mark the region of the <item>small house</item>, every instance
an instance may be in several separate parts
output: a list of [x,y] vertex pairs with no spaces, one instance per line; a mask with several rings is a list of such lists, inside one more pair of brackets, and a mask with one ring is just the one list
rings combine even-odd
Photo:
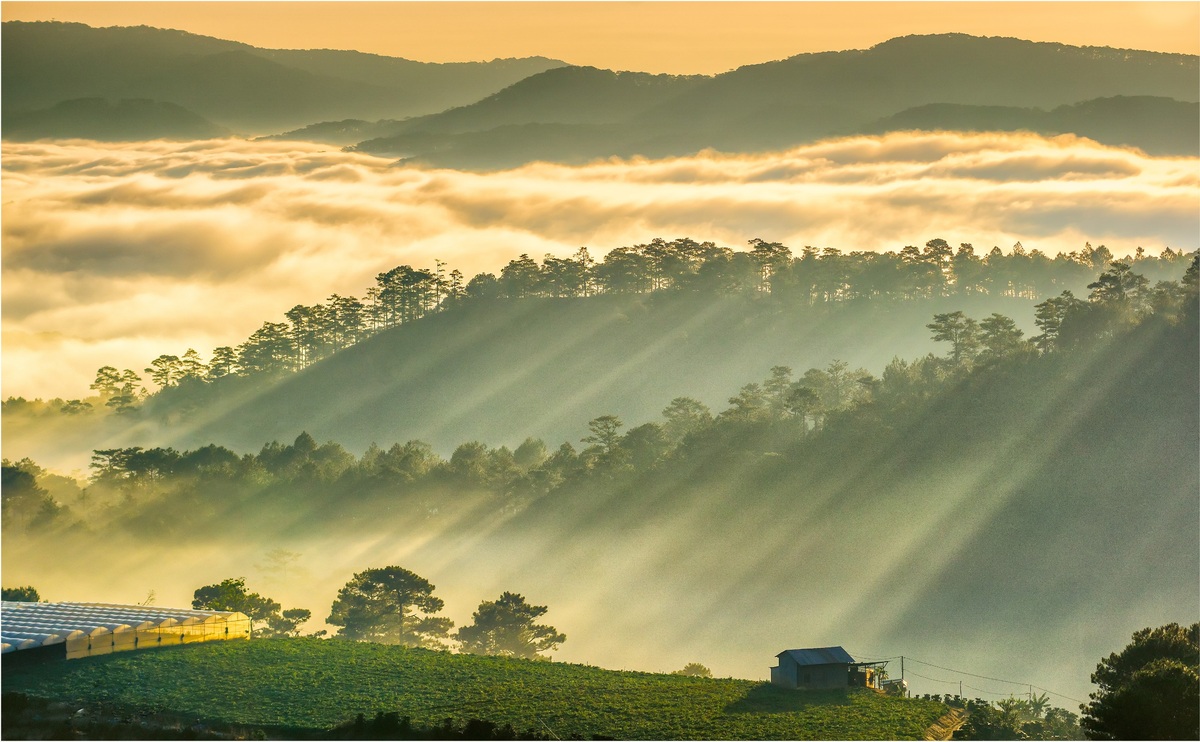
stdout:
[[857,662],[840,646],[785,650],[777,655],[778,666],[770,668],[772,684],[791,689],[837,689],[849,687],[878,687],[878,670],[886,663],[868,662]]

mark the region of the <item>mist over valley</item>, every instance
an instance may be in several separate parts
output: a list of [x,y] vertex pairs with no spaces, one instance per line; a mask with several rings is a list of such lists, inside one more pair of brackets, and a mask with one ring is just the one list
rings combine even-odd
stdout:
[[[351,51],[269,49],[175,30],[7,20],[3,25],[3,563],[6,598],[245,612],[253,649],[192,647],[73,659],[20,672],[6,632],[5,683],[21,694],[22,724],[59,699],[146,720],[163,708],[274,734],[362,734],[372,713],[387,735],[429,733],[446,715],[467,734],[538,735],[728,738],[1082,738],[1111,723],[1096,664],[1150,626],[1186,645],[1200,605],[1200,338],[1197,238],[1200,233],[1200,67],[1195,56],[940,33],[893,38],[864,49],[808,53],[713,75],[668,75],[580,66],[539,56],[440,65]],[[781,689],[777,653],[803,647],[847,652],[925,701],[856,668],[849,689]],[[185,679],[240,673],[263,704],[188,693]],[[105,695],[94,689],[130,673],[157,681]],[[359,671],[406,678],[358,696]],[[362,608],[387,592],[420,597],[408,607]],[[316,702],[295,678],[325,677],[330,697]],[[1185,656],[1161,677],[1194,678]]]

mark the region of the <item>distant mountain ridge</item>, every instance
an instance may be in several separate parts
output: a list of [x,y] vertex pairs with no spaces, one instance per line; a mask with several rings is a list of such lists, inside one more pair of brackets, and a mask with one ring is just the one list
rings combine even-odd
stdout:
[[[591,150],[608,153],[620,141],[610,141],[609,128],[620,138],[620,125],[709,80],[703,76],[678,76],[604,70],[591,67],[563,67],[536,74],[474,104],[391,124],[386,135],[373,137],[355,147],[362,151],[393,154],[427,153],[448,150],[459,156],[477,142],[475,158],[486,158],[489,147],[508,154],[521,149],[530,136],[539,155],[554,153],[555,141],[574,149],[586,145],[576,140],[589,140]],[[561,153],[561,158],[571,160],[569,151]],[[553,154],[546,159],[561,159]],[[493,136],[480,136],[485,131]]]
[[1073,133],[1107,144],[1136,146],[1151,155],[1187,154],[1195,150],[1200,139],[1200,104],[1153,96],[1115,96],[1061,106],[1049,111],[1033,108],[947,104],[930,104],[902,111],[863,128],[866,134],[910,130],[1000,131],[1027,131],[1049,135]]
[[[608,157],[688,155],[708,148],[728,152],[759,152],[788,148],[823,138],[912,129],[1027,130],[1045,134],[1072,133],[1112,145],[1139,147],[1154,155],[1200,155],[1200,56],[963,35],[916,35],[892,39],[867,49],[800,54],[780,61],[745,66],[717,76],[675,76],[580,67],[538,57],[478,63],[431,64],[350,51],[322,50],[270,50],[183,32],[143,27],[94,29],[82,24],[5,22],[0,77],[5,115],[47,111],[69,99],[148,100],[179,107],[223,130],[272,138],[319,141],[417,164],[482,170],[511,167],[538,160],[577,164]],[[164,127],[145,109],[126,109],[125,131],[108,137],[132,139]],[[10,137],[63,136],[45,113],[3,133]]]
[[[1085,134],[1079,127],[1099,132],[1105,143],[1140,146],[1148,140],[1141,130],[1146,119],[1167,114],[1166,129],[1184,134],[1150,138],[1150,149],[1170,154],[1192,154],[1199,145],[1185,134],[1195,117],[1191,108],[1150,103],[1151,97],[1194,104],[1200,96],[1200,64],[1195,56],[946,34],[896,38],[866,50],[804,54],[780,61],[742,67],[727,73],[660,88],[658,102],[639,111],[629,98],[609,105],[615,111],[625,104],[632,115],[621,121],[595,121],[564,127],[569,118],[553,109],[555,78],[567,70],[555,70],[533,76],[451,117],[448,112],[401,124],[393,136],[360,142],[357,150],[406,157],[415,162],[464,168],[508,167],[535,159],[575,162],[616,155],[675,156],[710,148],[731,152],[779,149],[819,139],[876,130],[880,121],[920,106],[941,105],[1055,109],[1101,99],[1126,98],[1124,106],[1098,103],[1043,123],[1051,129]],[[520,123],[512,112],[527,107],[532,99],[547,113],[541,120]],[[582,87],[594,81],[580,78],[572,92],[572,99],[588,95]],[[1095,119],[1100,116],[1116,117],[1101,127]],[[544,124],[558,125],[548,137]],[[975,126],[979,129],[1012,128],[1007,126]],[[462,123],[469,118],[473,129],[465,130]]]
[[11,21],[3,23],[0,71],[4,109],[14,111],[45,109],[65,100],[86,98],[147,99],[179,105],[216,124],[243,133],[269,133],[335,118],[400,118],[432,113],[474,101],[536,73],[565,63],[540,57],[446,64],[424,63],[351,51],[315,50],[270,50],[180,31],[145,27],[94,28],[77,23]]
[[143,99],[125,99],[113,102],[102,98],[83,98],[63,101],[46,109],[22,112],[2,111],[2,126],[5,139],[28,140],[44,138],[80,138],[101,141],[122,141],[156,139],[186,140],[227,136],[229,131],[175,104]]

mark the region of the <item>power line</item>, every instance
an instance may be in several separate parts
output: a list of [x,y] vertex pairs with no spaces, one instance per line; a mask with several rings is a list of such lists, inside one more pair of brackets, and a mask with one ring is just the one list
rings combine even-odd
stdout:
[[[875,661],[902,659],[937,668],[949,672],[962,675],[997,682],[1033,688],[1057,697],[1082,704],[1086,702],[1031,683],[1003,679],[971,673],[935,664],[906,655],[901,656],[881,657],[867,654],[857,655]],[[906,673],[929,681],[951,684],[959,683],[960,681],[941,680],[924,676],[910,670]],[[1000,696],[1012,696],[1012,692],[1004,693],[986,690],[963,684],[963,688],[969,688],[978,692]]]
[[1013,681],[986,676],[979,675],[934,664],[906,655],[905,659],[938,668],[946,671],[987,680],[1035,688],[1055,696],[1079,703],[1086,703],[1079,700],[1037,685],[1025,682]]
[[983,693],[988,695],[992,695],[1004,697],[1011,697],[1015,694],[1011,692],[999,692],[986,690],[963,684],[963,688],[968,688],[977,692]]
[[910,669],[906,674],[921,678],[925,680],[947,684],[958,685],[960,681],[954,680],[945,680],[932,678],[913,672]]
[[1055,693],[1054,690],[1040,686],[1032,686],[1035,688],[1051,695],[1056,695],[1062,699],[1066,699],[1069,701],[1074,701],[1078,704],[1086,704],[1087,701],[1082,701],[1078,699],[1073,699],[1068,695],[1064,695],[1060,693]]
[[988,695],[993,695],[1003,697],[1009,697],[1013,694],[1009,692],[1000,692],[977,688],[963,683],[957,680],[948,680],[929,677],[909,670],[906,674],[929,681],[946,684],[955,685],[959,685],[961,694],[961,689],[965,688]]
[[1013,681],[975,674],[959,670],[938,665],[905,655],[905,659],[958,674],[999,682],[1013,684],[1023,686],[1029,686],[1029,683]]
[[863,654],[853,651],[852,656],[863,658],[874,661],[881,661],[899,659],[899,655],[887,657],[868,654]]

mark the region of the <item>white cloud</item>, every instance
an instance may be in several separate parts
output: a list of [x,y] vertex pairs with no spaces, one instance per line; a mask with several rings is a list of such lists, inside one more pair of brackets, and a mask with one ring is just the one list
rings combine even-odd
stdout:
[[384,159],[304,143],[219,140],[191,143],[100,144],[78,141],[3,144],[4,394],[80,396],[100,364],[142,368],[156,354],[239,343],[264,320],[278,321],[293,304],[319,302],[332,293],[362,295],[377,273],[403,263],[425,268],[440,258],[467,274],[496,270],[519,253],[567,255],[586,244],[597,256],[616,246],[684,236],[740,247],[752,237],[847,250],[890,250],[936,237],[983,246],[1022,244],[1048,252],[1076,249],[1086,240],[1107,245],[1120,255],[1137,247],[1195,249],[1200,227],[1200,170],[1196,158],[1156,158],[1067,136],[931,133],[832,140],[777,153],[735,156],[712,153],[662,160],[608,160],[581,167],[535,164],[497,174],[401,168]]

